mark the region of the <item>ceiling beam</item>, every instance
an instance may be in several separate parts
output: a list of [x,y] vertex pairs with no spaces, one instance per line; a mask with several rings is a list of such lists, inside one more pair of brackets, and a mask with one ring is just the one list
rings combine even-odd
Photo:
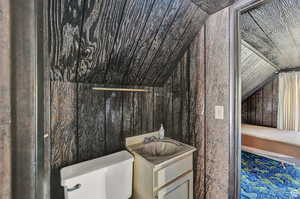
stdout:
[[280,71],[280,69],[277,65],[272,62],[261,53],[253,47],[248,43],[245,41],[241,39],[241,43],[242,45],[250,50],[258,56],[268,63],[278,72]]
[[191,1],[209,14],[211,15],[212,14],[222,9],[231,5],[236,1],[234,0],[191,0]]
[[295,67],[293,68],[288,68],[282,69],[279,71],[280,73],[287,72],[296,72],[300,71],[300,67]]

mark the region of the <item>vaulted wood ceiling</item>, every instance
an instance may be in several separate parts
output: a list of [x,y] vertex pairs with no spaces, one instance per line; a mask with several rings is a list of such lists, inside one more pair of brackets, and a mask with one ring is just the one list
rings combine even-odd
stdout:
[[276,67],[273,63],[271,63],[261,55],[249,46],[246,42],[242,42],[241,49],[241,67],[242,89],[242,94],[243,98],[245,98],[251,94],[252,92],[256,90],[258,86],[262,84],[268,79],[277,73],[278,71]]
[[49,46],[51,66],[51,80],[108,84],[137,85],[162,85],[167,79],[188,47],[199,31],[208,14],[190,0],[50,0],[49,19]]
[[270,2],[245,12],[241,17],[241,30],[242,38],[266,57],[275,64],[282,69],[298,67],[300,66],[300,0],[273,0]]
[[[269,79],[271,74],[276,75],[271,69],[269,62],[278,69],[277,72],[288,69],[300,67],[300,0],[272,0],[267,3],[251,9],[245,12],[241,16],[241,38],[252,48],[252,52],[262,55],[261,57],[268,61],[264,64],[256,65],[258,64],[249,65],[249,62],[245,62],[246,56],[242,60],[242,68],[248,68],[249,74],[243,74],[246,78],[242,79],[242,87],[246,89],[243,92],[243,96],[248,95],[253,89],[261,87],[266,80]],[[247,54],[247,52],[242,52],[242,54]],[[252,55],[253,58],[256,55]],[[254,71],[251,74],[250,71]]]

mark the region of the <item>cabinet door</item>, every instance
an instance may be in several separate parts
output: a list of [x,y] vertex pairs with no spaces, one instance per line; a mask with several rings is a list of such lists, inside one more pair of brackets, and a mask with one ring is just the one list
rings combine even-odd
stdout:
[[180,178],[169,185],[168,186],[161,189],[157,192],[157,198],[160,199],[193,199],[193,174],[191,171],[190,173]]

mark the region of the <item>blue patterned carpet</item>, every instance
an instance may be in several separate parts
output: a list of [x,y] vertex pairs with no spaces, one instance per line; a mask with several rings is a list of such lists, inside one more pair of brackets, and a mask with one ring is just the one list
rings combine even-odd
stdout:
[[241,199],[300,199],[300,168],[289,165],[286,164],[286,169],[281,167],[281,163],[270,159],[255,155],[250,153],[242,152],[241,173]]

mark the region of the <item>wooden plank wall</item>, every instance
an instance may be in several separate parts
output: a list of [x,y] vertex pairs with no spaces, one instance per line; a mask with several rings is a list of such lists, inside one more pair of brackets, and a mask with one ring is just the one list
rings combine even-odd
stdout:
[[[171,137],[189,144],[194,144],[195,136],[196,111],[197,75],[197,63],[195,60],[197,54],[194,48],[200,47],[193,44],[185,54],[177,65],[175,72],[169,78],[164,87],[142,87],[148,89],[152,92],[146,93],[104,92],[92,90],[92,87],[103,86],[98,84],[78,83],[55,81],[51,81],[51,194],[51,198],[59,199],[63,199],[63,191],[60,185],[60,178],[59,169],[65,166],[116,152],[124,149],[124,141],[125,137],[139,135],[159,129],[161,123],[165,124],[166,136]],[[202,59],[198,55],[197,59]],[[195,40],[200,43],[198,38]]]
[[[61,167],[78,162],[108,154],[124,149],[124,137],[136,135],[155,130],[163,123],[166,129],[166,136],[191,144],[197,147],[194,157],[195,198],[202,199],[226,198],[228,194],[229,182],[229,77],[229,11],[227,7],[210,17],[188,50],[176,65],[176,69],[170,76],[163,87],[145,87],[153,91],[149,93],[124,93],[91,91],[92,86],[103,86],[98,84],[76,83],[52,81],[51,86],[51,93],[52,127],[51,138],[53,147],[51,164],[52,170],[52,199],[62,199],[63,193],[59,185],[59,177],[58,172]],[[213,111],[215,105],[224,106],[224,120],[215,120]],[[225,55],[216,60],[215,54]],[[220,42],[217,38],[227,38]]]
[[269,82],[260,89],[257,91],[252,95],[243,101],[242,106],[242,122],[250,124],[277,128],[277,122],[278,100],[278,76],[275,78],[270,82]]
[[11,199],[11,165],[12,167],[11,160],[11,96],[10,87],[11,89],[10,80],[10,66],[11,68],[10,54],[10,4],[9,0],[5,0],[0,2],[0,14],[1,12],[0,21],[0,26],[3,28],[0,32],[0,77],[1,81],[0,88],[0,199]]

